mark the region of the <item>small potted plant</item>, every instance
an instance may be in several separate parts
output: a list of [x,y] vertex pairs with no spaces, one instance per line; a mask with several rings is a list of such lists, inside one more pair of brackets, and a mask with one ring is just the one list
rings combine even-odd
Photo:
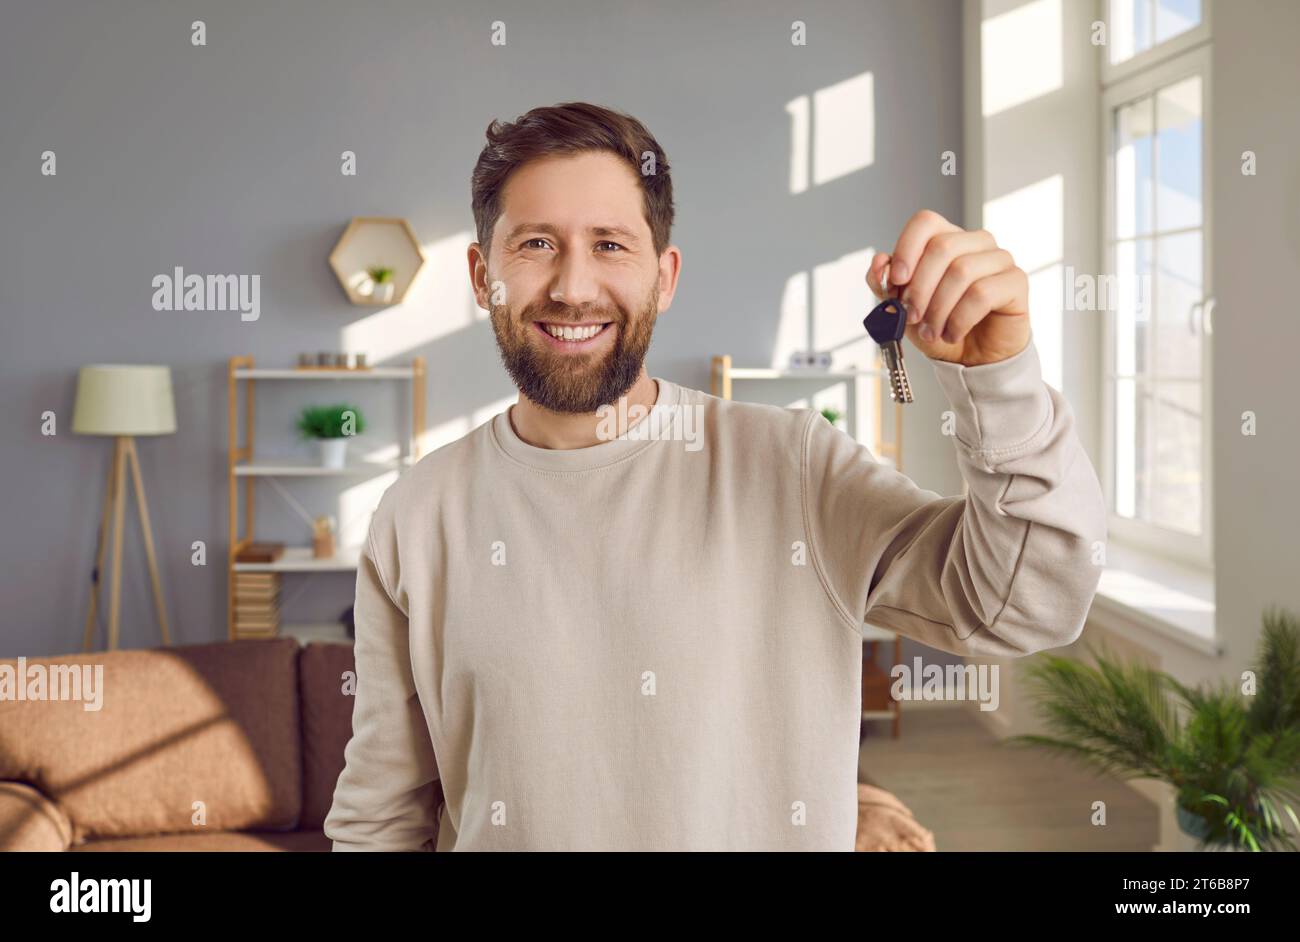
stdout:
[[346,459],[346,446],[348,439],[363,432],[365,428],[364,420],[358,408],[347,403],[328,406],[311,406],[303,409],[296,426],[305,438],[315,439],[319,446],[322,466],[329,468],[344,468]]
[[1231,682],[1189,689],[1170,675],[1138,663],[1119,662],[1092,652],[1096,667],[1062,656],[1047,656],[1027,669],[1048,725],[1058,736],[1016,736],[1007,742],[1047,748],[1121,778],[1155,778],[1169,783],[1174,789],[1178,827],[1205,850],[1295,850],[1300,823],[1293,805],[1300,804],[1300,624],[1294,616],[1276,609],[1265,614],[1249,695]]
[[827,406],[820,410],[821,415],[832,425],[838,427],[841,419],[845,413],[831,406]]
[[371,299],[379,303],[390,303],[394,294],[393,269],[385,266],[375,266],[366,270],[371,284],[370,295]]

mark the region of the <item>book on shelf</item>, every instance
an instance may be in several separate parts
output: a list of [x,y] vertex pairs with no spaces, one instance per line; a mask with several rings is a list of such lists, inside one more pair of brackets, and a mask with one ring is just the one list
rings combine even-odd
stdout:
[[269,563],[277,560],[284,554],[285,546],[284,542],[251,542],[236,555],[236,561],[246,563]]
[[279,622],[278,615],[269,617],[253,617],[251,616],[241,617],[237,615],[235,621],[236,628],[241,629],[245,628],[252,629],[273,629],[278,626]]
[[236,621],[258,619],[263,620],[279,617],[279,606],[247,606],[235,605],[234,612]]
[[235,612],[254,613],[272,613],[279,610],[279,599],[275,597],[260,599],[245,599],[237,596],[234,601]]
[[274,572],[237,571],[232,575],[237,584],[243,584],[251,586],[264,585],[275,585],[278,581],[278,573]]
[[273,638],[278,636],[278,628],[273,628],[268,630],[244,628],[237,626],[235,633],[237,638],[242,639],[266,639]]

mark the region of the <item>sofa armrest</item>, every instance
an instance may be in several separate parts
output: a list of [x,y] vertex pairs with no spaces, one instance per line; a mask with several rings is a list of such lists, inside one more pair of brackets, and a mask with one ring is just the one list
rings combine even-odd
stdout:
[[12,781],[0,781],[0,852],[19,851],[66,851],[72,839],[72,825],[64,811],[29,784]]

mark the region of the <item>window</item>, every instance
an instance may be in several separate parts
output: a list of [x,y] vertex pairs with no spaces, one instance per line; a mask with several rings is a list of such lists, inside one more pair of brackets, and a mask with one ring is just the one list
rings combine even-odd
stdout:
[[1111,64],[1118,64],[1196,28],[1202,21],[1200,0],[1109,0],[1109,60]]
[[1205,42],[1169,57],[1160,43],[1205,28],[1198,0],[1111,0],[1112,38],[1108,59],[1130,63],[1128,73],[1108,84],[1102,96],[1107,168],[1104,254],[1113,290],[1107,302],[1105,409],[1105,474],[1113,538],[1137,548],[1205,567],[1211,565],[1210,414],[1210,227],[1207,182],[1209,56]]

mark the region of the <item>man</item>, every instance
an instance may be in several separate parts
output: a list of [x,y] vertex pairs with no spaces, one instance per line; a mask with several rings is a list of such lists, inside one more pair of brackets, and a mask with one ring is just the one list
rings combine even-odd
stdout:
[[[965,655],[1018,656],[1069,643],[1079,635],[1099,577],[1093,546],[1105,538],[1102,494],[1063,397],[1042,382],[1028,323],[1026,277],[987,232],[965,232],[933,213],[919,213],[865,275],[877,296],[886,273],[911,312],[907,338],[930,358],[955,416],[957,458],[970,495],[951,499],[920,489],[812,411],[726,401],[647,375],[643,363],[656,317],[673,302],[682,254],[668,242],[673,212],[668,160],[636,119],[592,105],[573,103],[533,110],[513,124],[492,124],[471,181],[478,240],[467,251],[473,291],[491,317],[504,365],[521,392],[517,403],[469,434],[427,456],[384,493],[357,573],[354,731],[324,830],[338,850],[425,850],[436,849],[853,850],[856,823],[862,627],[865,618],[942,650]],[[697,448],[666,435],[638,435],[638,423],[683,410],[700,417]]]

